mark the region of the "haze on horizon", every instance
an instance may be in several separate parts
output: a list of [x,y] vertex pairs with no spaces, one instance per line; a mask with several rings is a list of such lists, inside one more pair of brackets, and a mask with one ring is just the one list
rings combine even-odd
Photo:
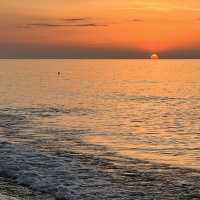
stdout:
[[194,0],[177,0],[171,0],[167,1],[163,0],[100,0],[56,0],[58,1],[48,0],[39,1],[31,0],[27,1],[23,0],[20,1],[16,0],[9,1],[5,0],[1,0],[0,13],[0,24],[1,28],[0,35],[0,58],[149,58],[152,53],[158,53],[161,58],[200,58],[200,1]]

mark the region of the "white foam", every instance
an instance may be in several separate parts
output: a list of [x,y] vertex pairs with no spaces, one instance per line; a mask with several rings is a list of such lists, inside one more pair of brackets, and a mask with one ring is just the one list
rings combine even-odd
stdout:
[[10,177],[16,180],[18,184],[27,186],[34,190],[38,191],[52,194],[58,199],[107,199],[108,195],[113,194],[117,194],[119,193],[113,186],[108,176],[95,168],[81,162],[69,156],[67,158],[66,156],[60,157],[39,152],[27,147],[23,146],[19,146],[11,144],[4,142],[0,142],[0,176]]
[[14,197],[12,197],[5,195],[0,194],[0,200],[20,200]]

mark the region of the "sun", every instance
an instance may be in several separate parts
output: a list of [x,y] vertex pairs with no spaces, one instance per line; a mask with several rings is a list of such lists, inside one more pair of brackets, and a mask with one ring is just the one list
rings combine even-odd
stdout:
[[151,59],[159,59],[159,58],[158,54],[154,53],[151,55]]

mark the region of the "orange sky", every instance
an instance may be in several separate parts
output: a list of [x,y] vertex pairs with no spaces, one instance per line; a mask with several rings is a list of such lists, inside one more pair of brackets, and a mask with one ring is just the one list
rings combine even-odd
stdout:
[[[183,50],[189,54],[194,51],[196,52],[200,46],[200,1],[196,0],[165,0],[100,0],[56,0],[45,0],[41,1],[29,0],[30,1],[22,0],[21,1],[15,0],[9,1],[5,0],[1,0],[0,15],[0,24],[1,28],[0,35],[0,42],[4,48],[8,47],[8,54],[10,49],[14,45],[33,45],[58,47],[73,47],[79,49],[83,48],[112,49],[121,51],[125,49],[130,51],[159,52],[169,52]],[[4,50],[0,49],[0,53]]]

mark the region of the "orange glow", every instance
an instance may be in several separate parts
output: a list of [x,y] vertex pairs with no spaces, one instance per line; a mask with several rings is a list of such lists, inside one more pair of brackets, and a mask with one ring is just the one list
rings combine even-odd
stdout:
[[[1,27],[0,42],[34,44],[48,44],[60,46],[78,46],[104,48],[138,50],[146,52],[161,52],[172,51],[182,49],[197,49],[200,45],[200,27],[199,12],[200,2],[193,0],[183,0],[180,7],[179,0],[173,0],[169,2],[162,0],[159,1],[153,0],[132,1],[126,0],[97,1],[97,0],[75,3],[71,0],[68,4],[63,0],[58,3],[51,1],[44,1],[36,4],[33,0],[21,3],[17,0],[13,0],[11,4],[4,0],[0,9],[3,16],[0,20]],[[10,10],[8,15],[5,10]],[[68,21],[63,19],[69,19]]]
[[151,59],[159,59],[159,56],[156,54],[152,54],[151,57]]

